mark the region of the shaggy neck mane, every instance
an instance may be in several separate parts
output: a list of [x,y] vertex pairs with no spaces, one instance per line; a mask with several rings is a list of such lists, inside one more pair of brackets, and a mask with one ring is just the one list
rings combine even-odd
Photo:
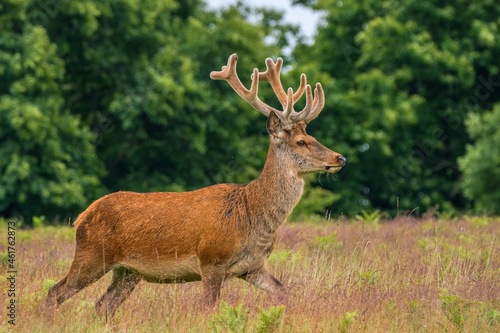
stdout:
[[286,155],[289,153],[272,140],[271,141],[266,162],[263,170],[260,176],[256,179],[248,184],[245,189],[246,198],[249,204],[249,217],[252,223],[266,224],[270,229],[269,232],[275,232],[278,227],[285,221],[299,201],[302,194],[304,183],[303,177],[290,165],[288,159],[281,155]]

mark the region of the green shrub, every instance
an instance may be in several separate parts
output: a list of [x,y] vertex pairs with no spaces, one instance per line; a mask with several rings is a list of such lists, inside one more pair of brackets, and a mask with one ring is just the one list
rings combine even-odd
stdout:
[[241,333],[246,332],[246,328],[248,320],[248,309],[243,309],[243,305],[241,304],[235,307],[229,305],[225,302],[220,302],[218,313],[213,316],[211,321],[210,326],[215,332],[232,332],[236,333],[241,332]]
[[456,295],[449,295],[445,290],[441,289],[440,291],[439,298],[442,303],[442,308],[446,316],[451,323],[456,327],[458,331],[462,331],[464,327],[465,322],[471,306],[475,302],[464,299]]
[[354,275],[359,279],[360,283],[360,289],[371,286],[375,285],[379,279],[380,275],[379,276],[379,271],[370,269],[365,272],[363,271],[356,271]]
[[498,203],[500,200],[500,168],[498,168],[500,157],[500,151],[498,147],[500,143],[500,129],[498,125],[500,121],[500,103],[496,103],[491,111],[482,113],[471,113],[465,123],[469,135],[475,142],[471,145],[467,145],[465,155],[458,159],[458,164],[460,169],[463,173],[462,188],[465,196],[473,202],[477,211],[488,213],[500,213],[500,207]]
[[355,322],[355,318],[359,315],[357,310],[353,312],[347,312],[344,316],[339,322],[338,327],[338,331],[342,333],[344,333],[348,332],[350,327]]
[[45,220],[46,220],[45,216],[33,216],[32,218],[32,222],[33,228],[41,228],[45,224]]
[[359,214],[355,216],[356,219],[365,223],[365,224],[372,225],[378,225],[378,224],[382,217],[381,211],[377,209],[370,213],[363,209],[361,212],[361,215]]
[[260,309],[260,312],[259,317],[260,323],[258,327],[258,333],[276,332],[281,325],[284,317],[286,307],[284,305],[280,305],[269,308],[267,311]]
[[343,248],[343,243],[340,241],[336,239],[336,231],[331,234],[326,236],[316,236],[315,243],[318,246],[323,249],[331,248],[339,250]]

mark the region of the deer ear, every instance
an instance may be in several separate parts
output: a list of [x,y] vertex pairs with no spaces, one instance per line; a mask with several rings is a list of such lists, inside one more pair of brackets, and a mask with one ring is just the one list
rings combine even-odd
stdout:
[[281,136],[282,130],[282,126],[280,118],[278,117],[274,111],[270,111],[270,113],[267,122],[267,130],[269,134],[275,138],[277,138]]

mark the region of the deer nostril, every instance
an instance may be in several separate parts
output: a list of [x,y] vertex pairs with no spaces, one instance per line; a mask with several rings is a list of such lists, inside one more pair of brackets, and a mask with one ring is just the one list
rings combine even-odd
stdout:
[[337,158],[339,163],[343,166],[346,164],[346,158],[341,155],[340,154]]

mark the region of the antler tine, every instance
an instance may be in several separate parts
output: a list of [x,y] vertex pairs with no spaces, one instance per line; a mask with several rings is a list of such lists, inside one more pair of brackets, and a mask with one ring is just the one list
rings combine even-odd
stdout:
[[309,114],[304,121],[308,123],[317,117],[324,107],[325,102],[325,98],[323,89],[321,84],[317,82],[316,87],[314,93],[313,109],[312,110]]
[[220,71],[213,71],[210,73],[210,77],[215,80],[225,80],[230,77],[233,73],[236,73],[236,63],[238,59],[237,53],[233,53],[228,59],[227,65],[226,66],[222,66],[222,70]]
[[[311,86],[307,84],[306,75],[302,74],[300,80],[300,86],[294,94],[292,88],[288,88],[287,94],[284,90],[280,78],[280,73],[283,61],[282,58],[278,58],[275,64],[271,58],[266,58],[266,66],[267,68],[265,72],[259,72],[257,68],[253,69],[251,89],[247,89],[241,82],[236,71],[236,65],[238,58],[236,54],[232,54],[229,58],[226,66],[223,66],[221,71],[214,71],[210,73],[210,77],[215,80],[226,80],[229,84],[236,92],[240,96],[257,110],[267,116],[273,111],[284,123],[289,124],[301,121],[308,123],[317,117],[323,108],[325,100],[324,96],[324,92],[320,83],[317,83],[314,92],[314,100]],[[268,81],[271,85],[283,108],[282,112],[262,102],[258,97],[258,85],[259,81]],[[293,106],[298,99],[303,95],[304,91],[306,92],[306,104],[303,110],[299,112],[293,111]]]
[[314,103],[312,95],[312,89],[310,85],[306,85],[305,92],[306,90],[306,104],[303,110],[299,112],[296,112],[295,115],[292,115],[292,118],[295,122],[304,121],[308,116],[311,112],[312,108],[315,106]]
[[237,54],[235,53],[229,57],[228,62],[226,66],[222,66],[222,71],[213,71],[210,73],[210,77],[215,80],[226,80],[230,85],[244,100],[250,91],[243,86],[237,75],[236,70],[236,65],[238,58]]
[[295,101],[298,101],[302,96],[306,87],[307,79],[306,80],[306,75],[302,73],[300,77],[300,83],[299,87],[293,96],[293,100]]
[[241,83],[236,71],[236,65],[238,58],[236,52],[229,57],[227,65],[222,67],[222,71],[214,71],[210,73],[210,77],[215,80],[226,80],[236,93],[251,105],[258,111],[267,116],[273,111],[280,116],[282,112],[275,109],[262,102],[257,95],[258,91],[259,73],[258,69],[255,67],[252,77],[252,83],[250,91]]
[[280,74],[283,62],[282,58],[277,59],[275,64],[271,58],[266,58],[265,62],[266,64],[266,72],[259,72],[259,81],[268,81],[272,87],[283,108],[286,108],[287,102],[287,96],[281,82],[280,78]]
[[[287,108],[287,96],[281,82],[280,77],[281,70],[283,62],[282,58],[277,59],[275,64],[271,58],[266,58],[266,72],[259,72],[259,81],[268,81],[271,85],[283,108]],[[304,93],[307,81],[305,74],[301,74],[299,87],[293,95],[293,101],[298,101]]]
[[292,113],[293,111],[293,106],[294,102],[293,97],[293,92],[292,88],[288,88],[287,101],[286,106],[283,112],[282,117],[287,120]]

